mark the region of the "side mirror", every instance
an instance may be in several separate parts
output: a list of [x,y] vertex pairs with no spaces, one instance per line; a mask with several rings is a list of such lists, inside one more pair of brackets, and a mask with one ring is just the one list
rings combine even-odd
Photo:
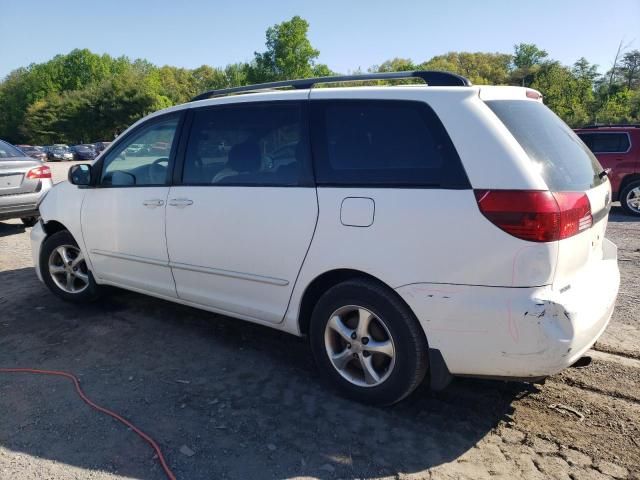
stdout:
[[71,184],[79,186],[87,186],[91,184],[92,176],[92,170],[91,165],[87,164],[79,164],[71,166],[68,172],[68,179]]

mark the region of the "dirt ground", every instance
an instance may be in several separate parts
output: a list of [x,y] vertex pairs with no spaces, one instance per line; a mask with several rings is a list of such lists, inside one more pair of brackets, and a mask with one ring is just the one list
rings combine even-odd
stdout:
[[[640,478],[640,294],[636,285],[640,274],[640,225],[614,208],[607,235],[618,245],[623,284],[612,323],[596,347],[590,367],[566,370],[539,385],[458,379],[444,392],[432,393],[423,388],[400,404],[388,409],[370,408],[339,398],[320,383],[306,341],[270,329],[132,293],[116,290],[97,303],[85,306],[66,304],[56,298],[37,280],[31,264],[28,230],[15,221],[0,223],[0,366],[68,370],[78,375],[86,392],[97,402],[122,414],[157,440],[179,479],[383,478],[388,479],[581,479]],[[150,447],[123,425],[88,408],[76,395],[70,383],[64,379],[0,373],[0,479],[165,479]],[[68,164],[53,166],[60,178]]]

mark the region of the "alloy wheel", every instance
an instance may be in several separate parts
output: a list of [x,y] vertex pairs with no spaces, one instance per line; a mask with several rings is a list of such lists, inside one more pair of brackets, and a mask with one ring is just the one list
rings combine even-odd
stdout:
[[632,211],[636,213],[640,213],[640,186],[632,189],[627,193],[625,200],[627,205]]
[[371,311],[361,306],[350,305],[339,308],[332,314],[325,328],[325,344],[326,352],[331,363],[340,375],[354,385],[361,387],[374,387],[383,383],[390,375],[395,365],[396,353],[394,342],[389,330],[384,321]]
[[51,277],[58,288],[67,293],[73,294],[77,294],[85,290],[89,284],[89,274],[83,254],[78,247],[71,245],[63,245],[54,249],[49,256],[48,267]]

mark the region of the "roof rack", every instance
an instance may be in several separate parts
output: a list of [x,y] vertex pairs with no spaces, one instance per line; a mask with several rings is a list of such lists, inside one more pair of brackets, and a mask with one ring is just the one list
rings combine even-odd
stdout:
[[613,128],[624,127],[629,128],[627,127],[636,128],[640,128],[640,124],[590,124],[592,125],[587,125],[583,127],[579,127],[584,129],[591,128]]
[[354,75],[321,77],[272,82],[207,91],[191,99],[191,101],[194,101],[240,93],[248,93],[281,88],[308,89],[319,83],[330,83],[360,81],[368,81],[411,78],[420,78],[430,86],[471,86],[472,84],[467,78],[453,73],[441,71],[403,71],[399,72],[390,72],[359,74]]

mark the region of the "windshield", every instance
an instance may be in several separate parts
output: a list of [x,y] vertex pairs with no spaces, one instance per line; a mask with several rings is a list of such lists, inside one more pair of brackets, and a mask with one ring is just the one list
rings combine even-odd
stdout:
[[533,162],[551,191],[585,191],[605,182],[605,177],[600,175],[603,170],[596,158],[588,148],[570,128],[546,106],[538,102],[522,100],[494,100],[485,102],[505,125]]
[[24,158],[25,154],[21,151],[15,147],[5,142],[0,140],[0,160],[7,159]]

